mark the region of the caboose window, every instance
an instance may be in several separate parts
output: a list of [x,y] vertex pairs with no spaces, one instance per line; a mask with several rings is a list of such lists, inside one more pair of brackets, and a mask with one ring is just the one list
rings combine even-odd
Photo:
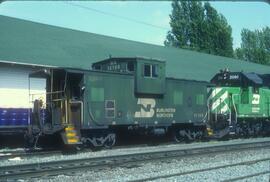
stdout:
[[97,70],[101,70],[101,65],[96,65],[94,68]]
[[134,63],[132,62],[128,62],[127,67],[128,71],[133,72],[134,70]]
[[157,65],[155,65],[145,64],[144,67],[144,77],[151,77],[155,78],[158,77],[157,69]]
[[152,65],[152,77],[158,77],[157,70],[157,65]]
[[144,65],[144,76],[147,77],[151,77],[151,65]]
[[115,118],[115,100],[106,100],[105,103],[105,110],[106,118]]

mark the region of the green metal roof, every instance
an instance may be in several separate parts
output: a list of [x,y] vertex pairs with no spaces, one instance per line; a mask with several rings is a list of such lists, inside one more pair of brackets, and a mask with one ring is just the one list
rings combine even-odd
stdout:
[[208,81],[221,69],[227,67],[232,71],[239,71],[263,73],[270,73],[270,67],[223,57],[210,55],[191,51],[148,44],[116,38],[90,33],[52,26],[23,20],[4,16],[0,16],[0,61],[44,65],[72,68],[86,69],[90,69],[92,63],[109,58],[109,56],[116,57],[147,57],[166,61],[167,76],[170,77],[188,79]]

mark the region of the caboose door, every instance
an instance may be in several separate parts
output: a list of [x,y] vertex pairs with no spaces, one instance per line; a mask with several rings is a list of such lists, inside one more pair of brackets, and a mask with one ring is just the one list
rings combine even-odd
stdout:
[[74,127],[78,129],[82,126],[81,125],[83,118],[83,93],[82,87],[83,79],[83,74],[79,73],[77,73],[69,72],[68,75],[67,79],[68,81],[67,88],[66,92],[68,100],[68,106],[67,110],[68,116],[68,123],[73,125]]
[[69,116],[68,116],[70,124],[73,124],[76,128],[80,128],[81,126],[82,119],[83,117],[83,102],[79,100],[70,100],[69,105],[69,110],[68,112]]

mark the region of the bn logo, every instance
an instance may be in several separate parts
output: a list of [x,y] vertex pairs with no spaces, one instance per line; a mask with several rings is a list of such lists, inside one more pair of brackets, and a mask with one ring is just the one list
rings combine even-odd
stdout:
[[155,109],[156,103],[157,102],[153,99],[143,98],[139,98],[137,104],[140,105],[141,105],[141,107],[140,111],[135,112],[135,118],[150,118],[154,116],[155,112],[154,107]]

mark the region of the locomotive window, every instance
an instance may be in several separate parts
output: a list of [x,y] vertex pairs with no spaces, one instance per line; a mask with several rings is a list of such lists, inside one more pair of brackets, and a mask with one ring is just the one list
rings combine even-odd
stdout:
[[249,89],[247,88],[243,88],[242,90],[241,99],[241,103],[244,104],[249,104]]
[[144,67],[144,76],[147,77],[155,78],[158,77],[158,70],[157,65],[155,65],[145,64]]
[[253,87],[253,93],[258,94],[259,92],[259,88],[257,87]]

